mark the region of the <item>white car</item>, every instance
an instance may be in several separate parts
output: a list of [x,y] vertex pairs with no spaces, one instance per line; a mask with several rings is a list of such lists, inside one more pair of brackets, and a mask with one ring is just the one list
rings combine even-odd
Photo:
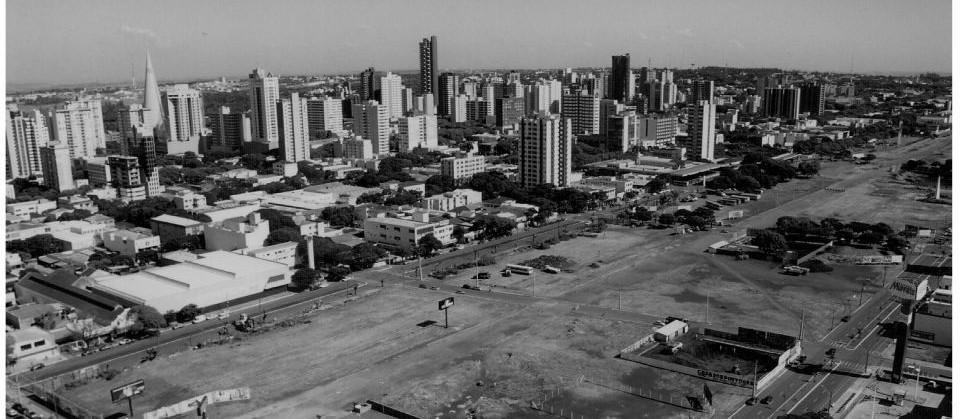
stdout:
[[228,318],[229,317],[229,313],[225,312],[221,312],[215,317],[218,319],[223,320]]
[[204,315],[198,315],[192,321],[194,324],[203,322],[207,320],[207,317]]

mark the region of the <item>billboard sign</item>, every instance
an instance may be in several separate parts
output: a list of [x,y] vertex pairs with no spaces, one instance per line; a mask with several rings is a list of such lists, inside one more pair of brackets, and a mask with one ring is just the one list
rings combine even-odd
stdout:
[[454,299],[453,297],[449,297],[445,299],[438,302],[439,310],[444,310],[454,305]]
[[144,380],[141,379],[117,388],[112,389],[110,392],[112,402],[115,403],[132,397],[132,396],[141,394],[144,390]]
[[733,210],[728,213],[728,219],[739,219],[743,217],[744,211],[742,210]]

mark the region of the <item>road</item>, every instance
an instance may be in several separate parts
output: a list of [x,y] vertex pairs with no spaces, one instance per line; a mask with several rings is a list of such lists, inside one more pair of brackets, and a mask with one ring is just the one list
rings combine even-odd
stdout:
[[[158,348],[161,355],[183,350],[193,342],[198,342],[217,337],[220,329],[238,318],[242,310],[247,310],[249,314],[260,314],[260,308],[256,302],[252,302],[241,308],[235,308],[231,310],[234,314],[224,321],[215,319],[197,324],[190,324],[176,330],[164,329],[157,338],[140,340],[130,344],[95,353],[87,356],[72,358],[46,367],[37,371],[8,376],[8,383],[19,381],[21,386],[69,372],[108,362],[112,368],[121,368],[139,363],[147,349]],[[353,281],[343,281],[318,290],[304,292],[284,298],[267,301],[262,304],[262,310],[270,317],[286,317],[297,313],[305,306],[321,299],[351,293],[355,285],[359,287],[366,285]]]

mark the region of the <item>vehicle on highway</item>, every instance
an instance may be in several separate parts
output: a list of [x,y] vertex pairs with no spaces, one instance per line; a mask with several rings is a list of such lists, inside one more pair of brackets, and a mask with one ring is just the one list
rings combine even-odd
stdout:
[[794,275],[796,276],[801,275],[805,275],[811,271],[807,268],[805,268],[795,265],[790,266],[786,266],[782,268],[781,273],[789,275]]
[[45,364],[41,363],[35,363],[37,364],[33,364],[29,369],[31,371],[36,371],[45,367]]
[[756,397],[751,397],[746,400],[746,405],[751,405],[751,406],[755,404],[757,400]]
[[195,317],[192,322],[195,324],[203,322],[207,320],[207,317],[204,315],[199,315]]
[[849,322],[851,316],[847,315],[845,316],[844,316],[840,319],[842,323],[843,322]]
[[479,279],[483,280],[486,279],[490,279],[491,275],[487,272],[481,272],[476,275],[475,275],[470,279]]
[[765,404],[769,404],[772,400],[773,399],[771,395],[770,397],[769,395],[760,400],[760,403]]
[[230,314],[227,312],[222,312],[218,314],[217,314],[216,318],[222,320],[228,319]]
[[133,342],[133,340],[132,339],[124,338],[119,340],[116,342],[120,345],[125,345]]
[[175,322],[174,322],[170,324],[170,325],[173,331],[174,330],[184,327],[185,325],[181,323]]

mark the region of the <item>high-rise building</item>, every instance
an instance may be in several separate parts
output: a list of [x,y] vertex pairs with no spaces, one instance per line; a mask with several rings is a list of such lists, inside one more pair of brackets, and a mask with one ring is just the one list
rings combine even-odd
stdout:
[[612,59],[610,98],[619,101],[623,103],[633,98],[634,93],[630,87],[634,85],[632,73],[630,69],[630,54],[626,54],[618,56],[613,56]]
[[129,149],[130,155],[136,157],[139,163],[141,183],[145,188],[145,192],[147,197],[157,196],[162,192],[159,181],[159,170],[157,158],[157,141],[154,130],[144,125],[136,125],[133,130],[133,137],[129,139]]
[[249,76],[249,92],[251,115],[251,125],[253,140],[269,144],[269,149],[278,146],[279,136],[276,109],[276,102],[280,99],[280,95],[278,78],[258,67]]
[[602,135],[608,132],[608,128],[609,118],[615,116],[624,111],[625,106],[612,99],[601,99],[599,102],[599,130]]
[[106,136],[104,131],[101,101],[97,99],[79,99],[69,102],[52,112],[50,129],[53,134],[51,140],[69,146],[71,158],[82,158],[95,156],[97,147],[106,147]]
[[405,115],[413,110],[415,105],[413,89],[404,87],[401,92],[402,106],[401,105],[402,114]]
[[437,96],[438,92],[438,79],[437,74],[439,69],[437,59],[437,36],[432,36],[429,38],[424,38],[419,45],[420,73],[420,95],[431,93]]
[[658,80],[650,81],[646,86],[647,110],[650,112],[662,112],[665,108],[665,84]]
[[308,110],[308,127],[311,136],[315,136],[321,132],[330,131],[338,135],[344,135],[343,122],[343,113],[342,100],[328,97],[322,97],[320,98],[312,98],[307,102]]
[[343,139],[341,143],[343,150],[343,157],[347,158],[351,158],[364,160],[371,159],[376,156],[373,150],[373,145],[370,140],[358,136],[358,137]]
[[562,118],[572,120],[572,134],[577,135],[595,135],[600,134],[600,98],[594,96],[582,95],[568,95],[562,97],[561,106],[561,114]]
[[402,95],[403,87],[400,76],[389,72],[380,79],[380,103],[387,107],[389,118],[394,119],[403,116],[403,100]]
[[687,152],[689,157],[697,158],[709,161],[714,161],[715,157],[716,133],[715,129],[716,113],[716,105],[708,101],[704,100],[696,103],[688,107]]
[[522,119],[520,125],[519,164],[519,182],[522,187],[532,187],[547,184],[552,184],[557,187],[566,187],[570,185],[572,141],[571,132],[572,128],[572,122],[557,115],[540,115],[535,117]]
[[465,122],[467,119],[467,105],[468,99],[467,95],[460,94],[454,97],[452,101],[452,105],[451,112],[450,121],[456,123]]
[[464,82],[461,87],[461,93],[464,94],[468,97],[468,100],[474,100],[477,98],[478,84],[475,82]]
[[389,137],[390,133],[388,112],[385,106],[384,106],[372,100],[353,104],[352,110],[353,118],[353,131],[358,135],[371,141],[373,145],[374,154],[381,155],[389,153]]
[[796,88],[765,88],[763,92],[763,98],[761,102],[763,110],[763,115],[771,117],[777,117],[787,119],[798,119],[800,110],[800,89]]
[[646,67],[642,67],[639,74],[639,82],[644,85],[653,81],[657,80],[657,73],[655,69]]
[[360,81],[359,93],[361,100],[375,100],[380,101],[380,74],[376,71],[374,67],[371,67],[361,73],[359,77]]
[[288,162],[298,162],[310,159],[308,116],[308,109],[307,100],[299,97],[298,93],[293,92],[289,99],[281,99],[276,105],[277,109],[280,156],[284,160]]
[[69,149],[65,144],[59,143],[52,143],[40,148],[40,153],[43,176],[45,186],[60,192],[75,188],[73,176],[72,166]]
[[627,152],[633,146],[637,144],[637,126],[638,116],[635,111],[627,111],[618,115],[614,115],[607,118],[608,120],[604,134],[611,146],[615,144],[620,152]]
[[804,113],[804,112],[808,113],[812,116],[819,116],[823,114],[825,105],[826,90],[823,84],[815,83],[807,83],[800,86],[800,108],[799,112]]
[[26,177],[43,174],[40,150],[49,143],[49,134],[46,119],[38,110],[34,110],[31,118],[23,116],[20,112],[10,112],[5,120],[7,141],[6,168],[7,179]]
[[424,113],[428,115],[436,115],[435,95],[431,94],[423,94],[425,95],[418,96],[414,98],[414,107],[413,112],[417,113]]
[[168,142],[198,140],[204,127],[203,112],[203,102],[200,92],[190,88],[185,84],[178,84],[163,93],[163,110],[167,119]]
[[714,103],[714,81],[702,80],[694,80],[691,89],[691,94],[687,99],[693,103],[698,103],[705,100]]
[[437,113],[441,116],[450,116],[452,112],[453,101],[458,91],[459,82],[459,78],[456,74],[450,73],[444,73],[440,75],[438,88],[439,90],[437,98],[438,102],[438,108]]
[[142,200],[146,198],[146,189],[142,182],[139,159],[134,156],[109,156],[107,160],[110,173],[111,182],[117,187],[118,198],[130,200]]
[[501,128],[508,127],[518,124],[525,114],[524,111],[524,98],[505,97],[496,99],[495,106],[496,125]]
[[433,115],[419,114],[405,117],[399,119],[400,144],[399,147],[401,151],[408,151],[419,147],[430,150],[434,149],[438,147],[437,120],[437,116]]
[[482,123],[486,123],[486,118],[492,114],[493,106],[492,108],[491,103],[481,99],[468,101],[466,104],[467,114],[468,120],[475,121]]
[[209,141],[209,146],[215,146],[224,147],[230,150],[240,150],[245,142],[251,141],[251,129],[250,118],[241,113],[231,113],[230,108],[222,106],[219,113],[208,115],[210,122],[211,135]]
[[646,115],[638,116],[637,125],[637,140],[639,144],[645,147],[662,147],[675,143],[677,134],[678,120],[677,116],[673,115],[652,115]]

